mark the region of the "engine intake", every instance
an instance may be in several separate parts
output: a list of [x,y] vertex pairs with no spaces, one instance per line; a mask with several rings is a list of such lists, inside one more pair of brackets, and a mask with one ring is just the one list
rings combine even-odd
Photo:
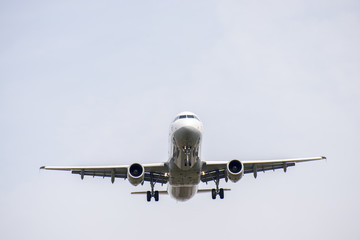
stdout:
[[129,166],[128,171],[127,176],[129,181],[132,185],[136,186],[143,182],[144,180],[144,168],[141,164],[137,163],[135,163]]
[[241,161],[235,159],[230,161],[229,161],[227,165],[227,175],[229,179],[233,182],[235,182],[239,181],[242,177],[244,173],[244,167]]

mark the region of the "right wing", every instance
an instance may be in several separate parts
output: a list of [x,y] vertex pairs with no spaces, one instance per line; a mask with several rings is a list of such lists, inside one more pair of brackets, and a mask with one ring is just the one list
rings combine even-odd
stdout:
[[[302,158],[289,159],[271,160],[249,160],[241,161],[244,167],[244,174],[252,173],[256,179],[258,171],[266,171],[278,169],[283,169],[286,173],[287,167],[295,166],[296,163],[310,161],[323,160],[327,157],[321,156],[322,157]],[[217,162],[205,161],[203,163],[201,179],[202,182],[206,182],[214,180],[217,178],[221,179],[223,178],[227,179],[227,172],[226,168],[227,168],[228,161],[221,161]]]
[[[115,180],[115,178],[121,178],[126,179],[127,177],[128,169],[131,165],[115,165],[111,166],[43,166],[39,168],[41,169],[50,170],[71,171],[72,174],[79,174],[83,180],[84,176],[103,177],[103,178],[107,177],[111,178],[112,184]],[[151,181],[158,183],[164,184],[168,182],[168,166],[164,163],[158,163],[154,164],[143,164],[144,170],[145,170],[144,177],[144,181]]]
[[244,167],[244,172],[245,174],[249,173],[253,173],[253,174],[256,179],[257,174],[258,170],[263,172],[271,170],[279,169],[283,169],[285,173],[287,171],[287,167],[290,167],[295,166],[296,163],[312,161],[323,160],[327,158],[324,156],[320,156],[322,157],[302,158],[289,159],[275,160],[253,160],[243,161]]

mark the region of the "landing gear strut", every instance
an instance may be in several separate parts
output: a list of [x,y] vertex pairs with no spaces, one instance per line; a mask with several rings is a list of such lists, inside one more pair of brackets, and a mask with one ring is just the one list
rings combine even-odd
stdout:
[[191,151],[191,146],[183,146],[183,150],[186,156],[185,162],[185,166],[189,165],[190,167],[191,165],[190,157]]
[[152,197],[154,197],[155,201],[159,201],[159,193],[158,191],[154,191],[154,187],[156,182],[153,180],[153,176],[151,173],[150,177],[150,181],[151,191],[147,191],[147,201],[150,202]]
[[216,189],[212,189],[212,199],[216,199],[216,196],[219,195],[221,200],[222,199],[224,198],[224,189],[222,188],[219,189],[220,178],[219,175],[219,171],[217,171],[216,175],[216,179],[215,177],[214,181],[216,185]]

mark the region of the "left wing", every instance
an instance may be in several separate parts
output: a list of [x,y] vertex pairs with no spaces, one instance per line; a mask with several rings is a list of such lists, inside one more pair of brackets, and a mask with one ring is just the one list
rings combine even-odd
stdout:
[[[249,160],[241,161],[244,167],[244,174],[252,173],[256,179],[258,171],[266,171],[278,169],[283,169],[286,173],[287,167],[295,166],[296,163],[301,162],[313,161],[326,159],[326,157],[322,156],[321,157],[303,158],[288,159],[274,160]],[[202,166],[202,170],[201,181],[206,182],[214,180],[218,177],[218,179],[227,178],[227,172],[226,168],[227,168],[228,161],[214,162],[204,161]]]
[[[114,165],[112,166],[43,166],[39,169],[52,170],[71,171],[72,174],[79,174],[82,180],[86,176],[101,177],[105,178],[110,176],[112,184],[115,180],[115,178],[120,178],[127,179],[128,169],[131,165]],[[144,170],[145,171],[144,176],[144,181],[152,181],[158,183],[164,184],[168,182],[168,166],[164,163],[159,163],[155,164],[143,164]]]

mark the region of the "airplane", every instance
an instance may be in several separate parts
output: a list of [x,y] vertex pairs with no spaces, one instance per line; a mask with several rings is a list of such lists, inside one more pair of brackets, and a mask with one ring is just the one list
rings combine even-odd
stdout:
[[[180,112],[170,125],[169,143],[169,158],[167,162],[150,164],[133,163],[129,165],[97,166],[43,166],[39,169],[71,171],[71,173],[80,175],[82,180],[86,176],[110,177],[112,183],[118,178],[128,179],[131,184],[135,186],[149,182],[151,190],[147,191],[132,192],[132,194],[145,194],[149,203],[153,197],[155,201],[159,201],[159,194],[168,194],[179,201],[186,201],[192,198],[196,193],[207,192],[211,192],[212,199],[216,199],[217,195],[223,200],[225,191],[231,190],[219,187],[221,178],[227,181],[237,182],[246,174],[252,173],[256,179],[258,171],[266,171],[278,169],[282,169],[285,173],[288,167],[296,166],[295,163],[327,159],[325,156],[305,158],[301,158],[274,160],[241,160],[235,159],[227,161],[203,161],[201,157],[201,144],[203,133],[203,125],[196,114],[189,112]],[[215,181],[215,188],[209,189],[198,189],[199,183]],[[161,191],[155,190],[155,184],[168,184],[166,191]]]

